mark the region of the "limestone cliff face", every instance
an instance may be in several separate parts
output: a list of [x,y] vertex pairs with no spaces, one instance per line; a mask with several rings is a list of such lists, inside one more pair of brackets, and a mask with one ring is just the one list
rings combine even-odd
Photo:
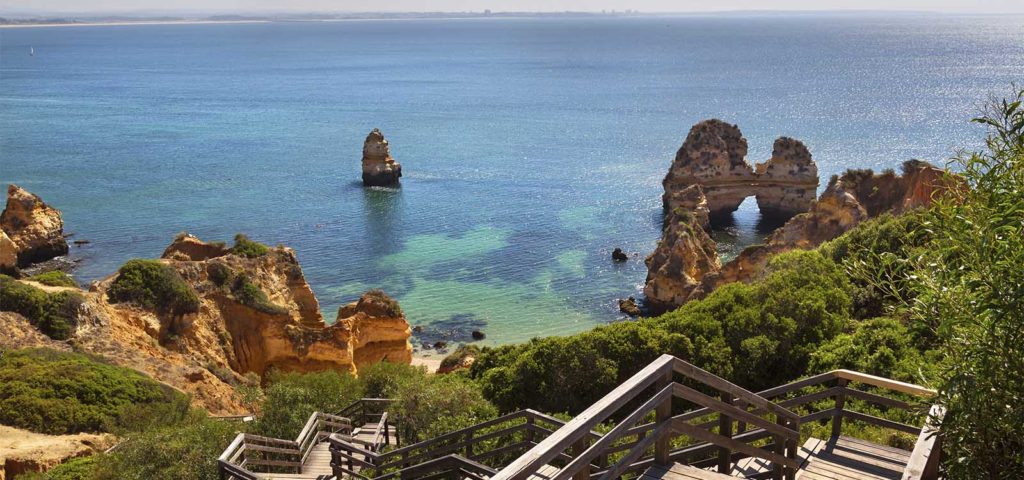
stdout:
[[817,168],[807,148],[798,140],[782,137],[775,141],[772,158],[752,168],[746,159],[748,145],[738,127],[712,118],[692,126],[663,182],[665,192],[663,199],[667,211],[671,213],[677,206],[672,201],[672,193],[694,185],[701,185],[707,199],[710,215],[716,216],[733,213],[748,196],[755,196],[763,213],[787,218],[807,210],[813,201],[818,183]]
[[[13,184],[8,186],[8,196],[5,210],[0,215],[0,230],[4,231],[0,239],[0,269],[8,270],[47,260],[68,253],[68,245],[63,234],[63,222],[60,212],[44,203],[41,198]],[[10,265],[12,257],[16,257],[16,265]]]
[[680,191],[673,192],[669,199],[675,207],[668,215],[662,237],[656,250],[646,258],[648,273],[644,289],[648,309],[653,312],[660,312],[682,304],[688,299],[694,289],[698,288],[702,279],[706,274],[717,271],[720,267],[715,244],[706,231],[709,221],[708,203],[699,185],[692,185]]
[[379,129],[374,129],[365,139],[363,150],[362,165],[362,174],[363,184],[367,186],[392,186],[398,184],[402,174],[401,165],[391,157],[388,143]]
[[[77,349],[103,356],[118,365],[133,368],[192,395],[194,402],[215,414],[245,413],[232,384],[254,383],[271,370],[287,372],[310,372],[328,369],[356,373],[360,367],[379,361],[411,363],[410,327],[397,303],[378,290],[365,293],[359,300],[340,309],[337,321],[329,326],[324,322],[317,299],[306,281],[293,250],[285,247],[271,248],[266,254],[253,258],[237,255],[220,245],[206,243],[187,235],[181,235],[168,247],[161,262],[173,268],[200,299],[199,312],[178,316],[163,314],[127,303],[113,303],[107,294],[118,274],[92,284],[76,316],[77,325],[73,340]],[[4,344],[26,346],[46,341],[31,333],[29,322],[16,314],[0,314],[0,327],[16,332]],[[254,300],[252,288],[262,293]],[[66,287],[45,287],[52,292]]]
[[769,236],[764,244],[746,248],[733,260],[724,265],[718,272],[705,276],[700,287],[692,291],[690,299],[700,298],[723,284],[738,281],[750,281],[758,276],[772,256],[795,249],[811,249],[840,236],[860,223],[883,213],[899,214],[917,208],[929,206],[937,193],[953,188],[958,188],[959,182],[955,178],[947,177],[944,171],[922,161],[909,161],[904,163],[902,176],[889,171],[877,175],[869,170],[849,170],[841,176],[833,177],[826,189],[808,212],[795,216]]
[[[890,171],[875,175],[871,170],[852,170],[832,179],[820,198],[814,200],[818,179],[817,168],[807,148],[799,141],[784,137],[776,139],[771,159],[752,168],[746,162],[747,143],[736,126],[709,119],[694,126],[679,151],[663,183],[665,190],[663,201],[668,211],[662,237],[656,250],[647,258],[648,274],[644,291],[650,313],[659,313],[679,306],[688,301],[700,298],[726,283],[751,280],[760,274],[771,257],[788,250],[814,248],[841,235],[863,221],[886,212],[899,213],[930,205],[936,193],[963,186],[961,181],[947,177],[945,172],[925,162],[911,160],[903,164],[902,176]],[[731,213],[749,195],[755,195],[762,214],[791,217],[785,224],[770,235],[764,244],[748,247],[730,262],[721,265],[715,250],[715,245],[706,232],[708,215]]]

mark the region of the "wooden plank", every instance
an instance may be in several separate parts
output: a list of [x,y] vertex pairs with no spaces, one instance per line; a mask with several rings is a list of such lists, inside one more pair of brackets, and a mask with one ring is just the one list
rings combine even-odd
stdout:
[[639,477],[644,480],[736,480],[731,476],[683,465],[677,463],[670,466],[654,466],[648,469]]
[[852,381],[862,383],[927,398],[934,397],[938,393],[934,390],[917,385],[898,381],[885,378],[844,369],[840,369],[833,372],[837,377],[846,379]]
[[907,411],[913,411],[915,407],[906,402],[899,400],[852,388],[846,388],[845,394],[874,404],[897,408]]

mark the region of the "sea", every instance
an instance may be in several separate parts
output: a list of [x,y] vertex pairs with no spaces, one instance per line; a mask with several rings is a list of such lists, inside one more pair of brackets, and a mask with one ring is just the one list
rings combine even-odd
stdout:
[[[485,345],[519,342],[538,336],[565,335],[623,319],[616,299],[641,295],[646,269],[643,262],[660,237],[662,179],[692,124],[711,117],[738,124],[749,142],[751,163],[768,159],[774,138],[791,135],[807,144],[820,170],[822,190],[830,177],[848,168],[897,169],[905,159],[923,159],[942,166],[959,152],[982,147],[985,130],[971,121],[990,97],[1009,94],[1013,82],[1024,83],[1024,17],[921,14],[760,14],[431,19],[0,28],[0,183],[18,183],[63,211],[66,232],[89,244],[72,247],[76,278],[84,284],[108,276],[130,258],[157,258],[178,232],[188,231],[204,239],[229,241],[240,231],[263,243],[293,247],[330,323],[338,307],[377,287],[398,300],[412,324],[422,327],[415,344],[468,341],[472,329],[486,333]],[[400,188],[364,188],[360,181],[361,143],[372,128],[381,128],[404,172]],[[724,259],[762,238],[766,229],[752,197],[714,234]],[[626,263],[614,263],[609,255],[617,246],[631,255]]]

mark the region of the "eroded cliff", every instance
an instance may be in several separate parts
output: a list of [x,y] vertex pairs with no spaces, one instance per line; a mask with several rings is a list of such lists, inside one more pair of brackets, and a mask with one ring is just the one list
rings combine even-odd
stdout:
[[43,261],[66,254],[69,248],[63,233],[63,221],[60,211],[47,205],[41,198],[11,183],[8,188],[6,206],[0,217],[0,271],[13,272],[16,268]]

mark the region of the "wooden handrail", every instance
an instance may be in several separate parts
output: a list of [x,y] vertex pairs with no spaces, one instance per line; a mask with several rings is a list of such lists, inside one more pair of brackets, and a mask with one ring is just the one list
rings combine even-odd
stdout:
[[840,369],[832,372],[836,377],[887,389],[926,398],[933,397],[938,393],[934,390],[916,385],[858,372],[844,369]]

